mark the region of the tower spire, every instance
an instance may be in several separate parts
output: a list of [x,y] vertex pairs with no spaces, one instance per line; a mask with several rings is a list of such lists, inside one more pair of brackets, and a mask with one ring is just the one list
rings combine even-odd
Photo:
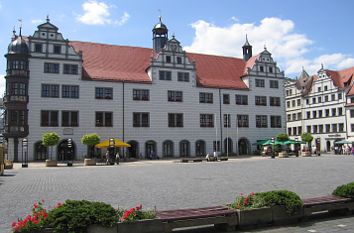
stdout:
[[49,14],[47,14],[46,18],[46,22],[49,23],[50,21]]
[[19,23],[20,23],[19,30],[19,35],[21,38],[22,34],[22,19],[18,19]]
[[252,56],[252,47],[248,40],[248,36],[246,33],[246,39],[245,43],[242,48],[243,50],[243,59],[244,61],[248,61]]

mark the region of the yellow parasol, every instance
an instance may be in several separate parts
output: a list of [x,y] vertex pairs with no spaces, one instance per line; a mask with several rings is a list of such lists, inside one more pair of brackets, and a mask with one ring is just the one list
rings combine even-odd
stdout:
[[[115,147],[131,147],[131,145],[122,141],[118,139],[114,139],[115,143]],[[94,147],[98,148],[104,148],[109,147],[109,140],[105,140],[101,142]]]

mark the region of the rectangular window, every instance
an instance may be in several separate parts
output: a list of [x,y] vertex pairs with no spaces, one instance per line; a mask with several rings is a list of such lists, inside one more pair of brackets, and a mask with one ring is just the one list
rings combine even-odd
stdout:
[[302,134],[302,127],[300,125],[298,128],[298,133],[297,131],[298,135],[300,135]]
[[223,94],[223,104],[230,104],[230,95],[228,94]]
[[318,87],[318,92],[321,92],[321,87]]
[[310,119],[311,118],[311,114],[310,111],[307,111],[306,113],[307,119]]
[[309,99],[307,97],[306,102],[306,104],[309,105]]
[[183,127],[183,114],[181,113],[168,113],[168,127]]
[[338,124],[339,132],[344,132],[344,124],[343,123],[340,123]]
[[297,118],[298,120],[302,120],[302,113],[300,112],[298,113],[297,114]]
[[323,98],[325,98],[325,102],[328,102],[329,100],[328,95],[327,95]]
[[260,72],[264,72],[264,67],[262,66],[258,67],[260,68]]
[[333,108],[331,109],[332,115],[332,116],[336,116],[336,110],[337,109]]
[[201,127],[205,128],[203,127],[213,128],[214,126],[214,115],[212,114],[200,114],[200,127]]
[[325,126],[326,130],[326,133],[329,133],[330,131],[330,124],[326,124]]
[[339,116],[343,115],[343,110],[340,106],[338,109],[338,114]]
[[270,99],[269,103],[270,101],[270,106],[280,106],[280,97],[270,97],[269,97]]
[[325,116],[328,117],[329,117],[329,109],[325,109]]
[[247,115],[237,115],[237,127],[244,128],[248,128],[249,126],[249,116]]
[[319,125],[319,133],[323,133],[323,125]]
[[248,105],[248,96],[246,95],[235,95],[236,101],[236,105]]
[[317,112],[316,111],[312,111],[312,116],[313,118],[317,118]]
[[338,93],[338,100],[341,100],[342,98],[342,93]]
[[264,106],[268,105],[267,104],[267,97],[265,96],[255,96],[255,105]]
[[177,78],[177,80],[181,82],[189,82],[189,73],[187,72],[178,72],[177,75],[178,80]]
[[311,126],[309,124],[307,127],[307,133],[311,133]]
[[324,90],[327,91],[328,89],[328,87],[326,86],[324,86]]
[[259,128],[266,128],[268,127],[267,122],[267,115],[256,115],[256,127]]
[[350,100],[351,103],[354,103],[354,97],[351,97]]
[[313,133],[315,134],[319,133],[318,132],[317,133],[318,129],[317,125],[313,125]]
[[95,125],[97,127],[112,127],[113,125],[113,113],[111,112],[96,112],[95,114],[96,118]]
[[287,121],[291,121],[291,114],[287,114]]
[[143,112],[134,112],[133,115],[133,127],[150,127],[149,113]]
[[231,126],[230,118],[230,114],[224,114],[223,116],[224,124],[224,128],[230,128]]
[[98,99],[113,99],[113,88],[103,87],[95,87],[95,98]]
[[297,128],[295,127],[293,127],[293,134],[296,135],[297,135]]
[[297,106],[300,106],[301,104],[301,99],[297,99]]
[[290,101],[287,101],[287,108],[290,108]]
[[149,101],[149,90],[147,89],[133,89],[133,100],[144,101]]
[[181,57],[177,57],[177,64],[182,64],[182,58]]
[[9,86],[9,93],[7,94],[18,96],[26,96],[26,94],[27,96],[26,85],[27,84],[23,83],[12,82],[8,84]]
[[331,100],[334,101],[335,101],[335,94],[332,94],[331,96]]
[[165,80],[170,81],[171,79],[171,71],[167,71],[161,70],[159,72],[159,79],[161,80]]
[[321,103],[322,102],[322,98],[320,97],[318,97],[318,103]]
[[293,121],[297,120],[296,119],[296,113],[293,113],[292,116]]
[[62,127],[77,127],[79,126],[78,119],[78,111],[62,111]]
[[213,103],[213,93],[209,93],[201,92],[199,94],[199,102],[202,103]]
[[290,127],[286,130],[288,130],[288,135],[291,136],[292,134],[292,128]]
[[337,132],[337,124],[332,124],[332,132]]
[[58,127],[58,111],[42,110],[41,113],[41,126],[44,127]]
[[56,54],[61,54],[61,45],[54,45],[53,48],[53,53]]
[[256,85],[256,87],[260,87],[264,88],[265,86],[265,80],[263,79],[255,79]]
[[350,117],[353,118],[354,118],[354,109],[351,109],[350,112]]
[[312,104],[316,104],[316,98],[312,98]]
[[59,71],[59,63],[51,63],[45,62],[44,65],[44,73],[57,73],[58,75]]
[[169,90],[167,94],[168,94],[168,101],[171,102],[183,102],[183,92],[181,91],[173,91]]
[[38,43],[35,43],[34,52],[41,53],[42,53],[42,44]]
[[59,85],[57,84],[42,84],[41,87],[41,97],[60,98],[59,97]]
[[281,116],[270,116],[271,124],[271,128],[281,128]]
[[295,100],[292,100],[292,107],[296,107],[296,105],[295,102],[296,104]]
[[62,98],[79,98],[79,86],[75,85],[62,85]]
[[279,87],[279,82],[276,80],[269,80],[270,88],[273,88],[278,89]]
[[273,67],[269,67],[269,73],[273,73]]
[[354,132],[354,124],[351,124],[351,132]]
[[322,118],[323,117],[323,113],[322,115],[323,111],[321,110],[319,110],[318,113],[319,118]]
[[78,73],[78,65],[74,64],[64,64],[63,67],[63,74],[70,74],[77,75]]
[[166,63],[171,63],[171,56],[166,56]]

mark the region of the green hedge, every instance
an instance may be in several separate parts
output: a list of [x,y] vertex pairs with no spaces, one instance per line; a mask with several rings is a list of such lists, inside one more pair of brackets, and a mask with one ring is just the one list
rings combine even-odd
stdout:
[[338,196],[352,198],[354,198],[354,182],[346,184],[337,187],[333,192],[332,194]]

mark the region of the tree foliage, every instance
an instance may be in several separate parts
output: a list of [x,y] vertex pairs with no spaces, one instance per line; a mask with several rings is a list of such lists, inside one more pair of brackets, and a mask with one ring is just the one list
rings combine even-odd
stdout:
[[94,146],[100,142],[100,137],[95,133],[90,133],[92,134],[87,134],[82,137],[81,140],[82,143],[88,146],[88,154],[90,158],[92,157],[94,150]]
[[281,133],[276,136],[276,137],[278,141],[285,141],[289,139],[289,136],[285,133]]
[[312,137],[311,133],[302,133],[301,136],[302,141],[304,141],[308,143],[310,143],[313,139],[313,135]]
[[57,133],[53,132],[46,132],[48,133],[44,133],[42,137],[42,141],[44,146],[49,147],[57,145],[60,139],[60,137]]

